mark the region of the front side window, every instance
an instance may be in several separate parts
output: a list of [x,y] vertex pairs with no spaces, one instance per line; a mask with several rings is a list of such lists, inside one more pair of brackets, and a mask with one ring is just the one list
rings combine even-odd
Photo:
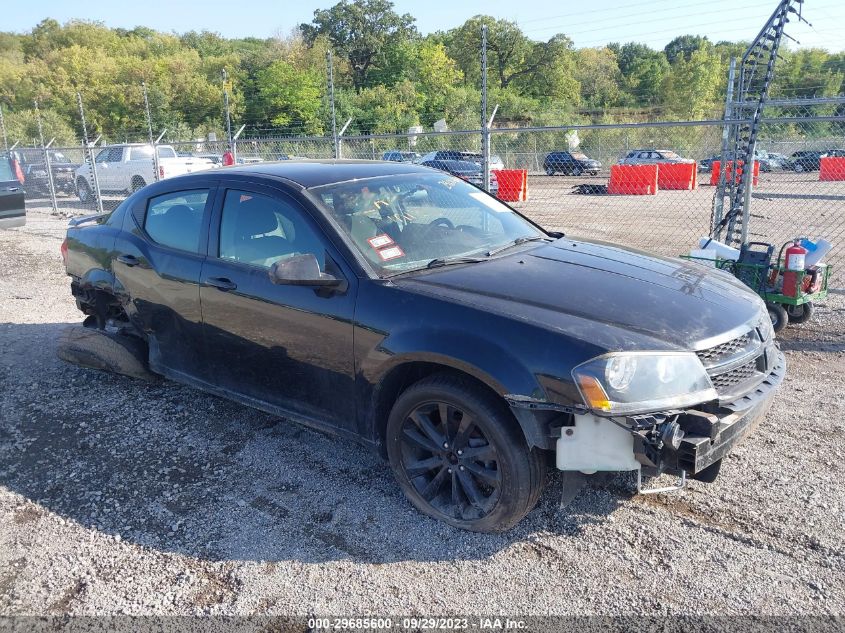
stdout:
[[148,205],[144,223],[144,230],[156,243],[187,252],[198,253],[203,223],[203,217],[209,191],[205,189],[197,189],[164,194],[150,199]]
[[356,247],[379,273],[389,274],[423,268],[433,259],[467,256],[482,256],[519,238],[544,238],[542,232],[496,199],[461,179],[448,174],[416,173],[325,185],[310,190],[337,221]]
[[324,267],[325,248],[319,236],[307,223],[301,210],[283,198],[239,190],[227,190],[221,217],[219,249],[219,258],[267,268],[280,259],[299,254],[314,254],[322,271]]

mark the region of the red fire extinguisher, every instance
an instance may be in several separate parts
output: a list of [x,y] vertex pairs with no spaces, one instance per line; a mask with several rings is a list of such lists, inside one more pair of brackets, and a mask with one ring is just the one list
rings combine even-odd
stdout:
[[796,239],[792,245],[785,252],[783,282],[783,295],[790,297],[798,297],[800,288],[799,278],[804,271],[805,267],[805,257],[808,251],[800,244],[799,240]]

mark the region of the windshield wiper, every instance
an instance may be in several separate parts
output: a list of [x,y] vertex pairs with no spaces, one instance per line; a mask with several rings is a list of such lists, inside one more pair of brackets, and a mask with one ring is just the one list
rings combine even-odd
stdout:
[[464,256],[459,256],[455,257],[436,258],[428,262],[426,268],[428,269],[457,264],[482,262],[487,260],[481,258]]
[[491,250],[486,253],[486,257],[490,257],[515,246],[530,242],[547,240],[547,238],[540,236],[523,236],[515,239],[511,242]]

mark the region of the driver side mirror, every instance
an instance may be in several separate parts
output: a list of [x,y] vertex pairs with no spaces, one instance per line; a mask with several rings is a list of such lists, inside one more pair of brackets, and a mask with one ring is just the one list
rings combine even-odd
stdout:
[[318,260],[313,253],[293,255],[279,260],[273,263],[268,274],[273,284],[280,285],[288,285],[307,286],[321,288],[338,288],[345,284],[344,280],[338,278],[333,275],[321,272]]

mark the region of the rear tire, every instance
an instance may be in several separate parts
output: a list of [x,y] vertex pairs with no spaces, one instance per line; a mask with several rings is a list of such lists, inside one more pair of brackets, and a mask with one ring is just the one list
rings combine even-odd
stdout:
[[157,380],[157,376],[149,371],[147,364],[147,345],[139,338],[123,334],[110,332],[94,328],[88,317],[82,326],[69,326],[61,332],[57,345],[57,354],[60,359],[79,366],[110,372],[148,381]]
[[556,172],[555,171],[554,169],[550,167],[546,167],[545,170],[546,175],[549,176],[554,176]]
[[768,303],[766,304],[773,328],[776,333],[781,331],[787,324],[789,319],[786,311],[780,304]]
[[93,198],[92,191],[91,187],[86,180],[80,178],[77,182],[77,194],[79,199],[81,203],[86,204],[90,203]]
[[789,323],[800,324],[809,320],[812,316],[814,309],[813,302],[808,302],[801,305],[794,306],[790,305],[786,309]]
[[521,431],[504,403],[466,379],[448,374],[441,374],[419,381],[401,394],[390,413],[385,438],[390,465],[406,497],[420,512],[461,529],[490,533],[501,532],[514,526],[537,504],[545,482],[546,466],[545,454],[536,449],[530,450]]
[[130,193],[134,193],[146,186],[145,182],[141,177],[136,177],[132,179],[130,189]]

